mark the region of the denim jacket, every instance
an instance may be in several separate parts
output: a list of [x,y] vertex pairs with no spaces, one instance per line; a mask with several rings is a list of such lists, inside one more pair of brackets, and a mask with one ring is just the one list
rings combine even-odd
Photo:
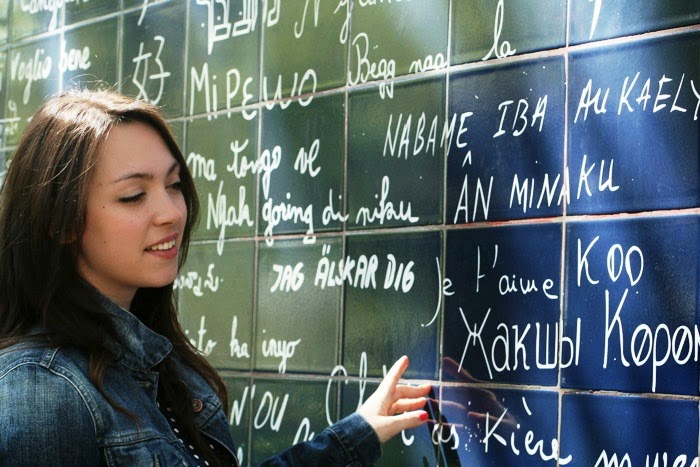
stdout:
[[[113,343],[119,357],[117,362],[104,372],[103,391],[112,401],[138,417],[138,425],[127,415],[115,409],[89,380],[88,360],[84,353],[76,349],[17,346],[0,350],[0,466],[187,466],[189,457],[156,404],[157,386],[157,371],[153,368],[166,357],[173,347],[168,339],[152,331],[133,315],[103,297],[103,304],[113,317],[119,340]],[[373,429],[359,414],[353,414],[321,432],[310,442],[298,444],[262,463],[268,466],[315,465],[334,466],[370,466],[381,455],[381,447]],[[212,389],[198,373],[180,364],[177,369],[192,394],[196,425],[206,437],[234,455],[234,445],[222,404]]]

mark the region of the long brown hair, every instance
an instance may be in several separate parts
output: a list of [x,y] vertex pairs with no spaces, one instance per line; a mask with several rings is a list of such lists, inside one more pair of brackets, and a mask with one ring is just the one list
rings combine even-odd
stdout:
[[[158,132],[181,167],[180,178],[187,211],[179,265],[184,263],[192,230],[198,218],[199,206],[193,181],[182,153],[162,116],[153,105],[112,92],[72,90],[48,100],[35,114],[20,138],[0,193],[0,349],[28,339],[28,335],[38,329],[42,331],[40,339],[52,345],[68,345],[82,349],[89,357],[89,376],[93,384],[104,394],[102,383],[104,372],[117,359],[105,345],[106,338],[115,334],[109,315],[82,290],[82,281],[77,271],[77,261],[86,220],[86,204],[90,178],[101,151],[101,145],[113,127],[121,123],[136,121],[148,124]],[[132,302],[131,310],[146,326],[170,339],[176,356],[206,379],[218,395],[226,410],[228,405],[225,385],[215,369],[193,348],[179,325],[172,284],[164,287],[139,289]],[[172,354],[159,367],[161,396],[172,407],[192,441],[206,453],[210,450],[194,427],[191,403],[182,393],[187,391],[175,374]]]

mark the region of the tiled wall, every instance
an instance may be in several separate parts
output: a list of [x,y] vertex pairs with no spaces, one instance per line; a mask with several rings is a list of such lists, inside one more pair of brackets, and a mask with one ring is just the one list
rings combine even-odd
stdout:
[[231,427],[243,462],[250,465],[319,430],[356,407],[375,388],[384,368],[404,353],[412,359],[407,378],[434,382],[433,424],[398,436],[387,445],[380,465],[557,466],[697,466],[699,440],[700,146],[700,0],[200,0],[184,1],[100,0],[0,1],[0,107],[3,113],[2,151],[8,161],[19,133],[44,97],[70,86],[109,87],[161,104],[183,146],[200,191],[202,215],[188,262],[177,282],[184,329],[226,378],[232,401]]

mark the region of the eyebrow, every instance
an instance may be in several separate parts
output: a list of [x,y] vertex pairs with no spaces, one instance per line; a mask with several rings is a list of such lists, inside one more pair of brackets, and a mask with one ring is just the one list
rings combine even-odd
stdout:
[[[123,181],[135,179],[151,180],[155,177],[152,173],[136,172],[128,173],[112,181],[112,185]],[[174,173],[175,171],[180,169],[180,164],[176,160],[170,167],[167,172],[166,177],[168,177]]]

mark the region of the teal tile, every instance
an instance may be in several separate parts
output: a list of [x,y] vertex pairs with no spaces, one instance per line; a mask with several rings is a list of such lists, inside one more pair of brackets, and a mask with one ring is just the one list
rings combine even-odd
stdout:
[[118,25],[117,18],[95,23],[65,32],[60,51],[59,67],[62,73],[63,88],[76,87],[94,89],[114,88],[118,79],[118,49],[113,45],[117,42],[118,34]]
[[261,167],[259,190],[259,220],[258,233],[268,238],[274,235],[289,233],[302,233],[311,238],[318,232],[340,230],[343,218],[344,124],[344,94],[333,94],[315,98],[305,105],[298,101],[293,101],[289,107],[284,109],[277,107],[263,112],[262,121]]
[[352,92],[349,98],[348,147],[347,181],[348,187],[348,229],[355,229],[422,225],[441,222],[443,198],[443,169],[446,150],[444,131],[448,126],[445,121],[445,77],[441,77],[405,82],[394,86],[394,97],[388,100],[382,99],[376,86]]
[[4,44],[8,38],[8,27],[9,23],[8,18],[9,8],[9,0],[0,1],[0,44]]
[[[191,2],[188,19],[189,27],[186,114],[191,115],[227,110],[243,105],[255,104],[258,100],[260,57],[260,29],[256,17],[254,22],[246,6],[249,2],[242,0],[234,0],[230,2]],[[256,114],[257,110],[250,110],[250,117]]]
[[300,372],[329,374],[337,363],[340,334],[340,283],[319,280],[318,265],[324,257],[328,263],[338,263],[342,253],[342,244],[339,237],[318,239],[314,244],[308,245],[297,239],[277,240],[270,246],[260,243],[259,248],[256,331],[255,370],[282,372]]
[[258,465],[266,459],[283,451],[298,442],[307,441],[316,433],[320,432],[329,425],[328,418],[336,422],[334,406],[338,405],[333,391],[327,391],[328,385],[327,381],[297,379],[290,383],[289,379],[268,379],[256,378],[253,385],[255,392],[250,399],[253,412],[251,445],[252,453],[249,462],[244,462],[243,465]]
[[251,425],[251,417],[252,403],[255,399],[255,389],[249,377],[224,375],[222,376],[228,392],[230,413],[229,418],[230,431],[232,436],[235,448],[235,452],[240,465],[247,465],[249,446],[249,437]]
[[401,355],[407,355],[411,361],[405,377],[437,379],[437,360],[440,323],[436,316],[440,298],[437,292],[440,288],[436,266],[440,262],[441,234],[437,231],[391,234],[354,235],[347,237],[345,296],[344,335],[344,365],[351,375],[357,375],[364,365],[369,376],[377,377],[383,375],[382,366],[390,367]]
[[26,127],[28,120],[35,112],[45,98],[58,92],[60,77],[58,63],[60,39],[58,35],[53,35],[42,40],[25,44],[8,50],[8,65],[5,116],[5,145],[11,145],[16,143],[22,130]]
[[345,18],[340,14],[336,14],[337,2],[269,2],[274,5],[261,18],[261,23],[264,27],[263,73],[261,92],[261,100],[276,100],[340,86],[345,83],[345,71],[347,64],[347,40],[343,40],[342,33]]
[[351,24],[352,37],[350,41],[350,62],[347,81],[352,85],[413,73],[446,66],[447,59],[449,0],[434,0],[432,1],[397,2],[353,2]]
[[201,207],[200,221],[193,238],[198,239],[216,240],[221,250],[223,239],[253,235],[256,209],[255,184],[259,165],[257,161],[257,120],[247,120],[239,113],[233,113],[229,117],[222,115],[215,119],[200,118],[187,122],[187,140],[185,156],[197,188]]
[[254,256],[254,242],[230,242],[220,255],[213,243],[191,245],[187,263],[179,273],[176,283],[180,307],[180,322],[191,343],[218,369],[249,369],[252,355],[252,327]]
[[[68,25],[83,21],[94,19],[105,15],[119,11],[120,5],[120,1],[110,0],[89,0],[87,1],[76,1],[66,2],[65,7],[65,23]],[[112,45],[114,44],[110,41],[104,41]]]
[[122,66],[122,92],[140,99],[146,100],[161,107],[168,117],[183,116],[185,74],[184,69],[183,51],[185,47],[185,30],[186,4],[182,2],[167,2],[149,6],[142,17],[139,10],[124,15]]
[[501,58],[541,50],[562,47],[565,43],[567,8],[567,0],[510,0],[506,2],[502,0],[475,0],[468,2],[459,1],[453,2],[452,37],[452,48],[451,55],[453,64]]
[[18,0],[13,0],[10,9],[9,19],[10,27],[10,39],[11,41],[42,33],[55,31],[63,25],[62,22],[64,3],[59,1],[49,2]]

